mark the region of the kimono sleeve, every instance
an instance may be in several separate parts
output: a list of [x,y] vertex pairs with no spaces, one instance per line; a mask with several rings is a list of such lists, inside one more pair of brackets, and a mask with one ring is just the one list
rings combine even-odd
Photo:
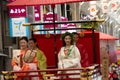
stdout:
[[58,68],[61,69],[63,68],[63,65],[61,57],[62,48],[61,48],[58,54]]
[[68,59],[66,59],[62,62],[64,62],[64,68],[74,68],[78,66],[80,67],[81,66],[80,63],[80,59],[81,59],[79,50],[78,49],[75,45],[73,49],[75,50],[73,50],[74,56],[75,57]]
[[37,51],[37,56],[38,64],[38,68],[42,70],[47,68],[47,61],[46,57],[42,51],[38,50]]

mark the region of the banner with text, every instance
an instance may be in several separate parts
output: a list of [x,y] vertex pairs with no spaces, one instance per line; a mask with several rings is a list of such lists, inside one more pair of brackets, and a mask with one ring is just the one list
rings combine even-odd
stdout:
[[[47,12],[49,13],[44,14],[44,22],[53,22],[53,18],[55,19],[56,22],[58,19],[56,12],[54,17],[53,17],[53,13],[51,12]],[[54,25],[52,24],[48,24],[50,25],[44,25],[44,28],[54,28]],[[58,27],[57,23],[56,25],[55,23],[55,27]]]
[[26,6],[10,6],[9,9],[9,17],[15,18],[16,17],[26,17]]

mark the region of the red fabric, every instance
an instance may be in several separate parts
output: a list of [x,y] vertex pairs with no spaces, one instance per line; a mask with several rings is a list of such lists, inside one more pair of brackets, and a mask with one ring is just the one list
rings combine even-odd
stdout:
[[22,57],[23,55],[21,53],[20,58],[20,66],[21,68],[23,64]]
[[62,45],[60,38],[60,35],[56,35],[56,52],[53,50],[55,50],[54,47],[55,49],[54,45],[55,47],[54,43],[55,45],[54,39],[54,35],[50,35],[50,38],[46,38],[45,36],[47,35],[34,35],[34,36],[37,40],[38,45],[41,51],[42,50],[45,54],[45,55],[47,58],[47,64],[50,68],[50,65],[52,67],[56,67],[57,63],[57,55],[60,49],[60,48]]
[[87,50],[85,46],[79,42],[79,43],[76,44],[76,45],[78,48],[80,52],[81,56],[81,61],[80,61],[82,65],[82,67],[86,67],[89,66],[89,62],[90,63],[88,59],[89,59],[88,51]]
[[[45,35],[34,35],[34,36],[37,40],[39,48],[44,52],[47,58],[47,63],[49,67],[52,66],[54,66],[54,68],[57,64],[57,55],[62,45],[62,43],[60,39],[60,35],[58,33],[56,36],[56,54],[54,51],[54,35],[51,34],[50,36],[51,36],[50,38],[46,38]],[[83,45],[86,50],[88,57],[88,59],[86,59],[86,62],[90,63],[86,65],[87,64],[83,64],[81,65],[85,67],[93,64],[94,64],[93,52],[92,37],[92,33],[85,33],[85,36],[83,38],[79,38],[79,41],[78,42]],[[96,62],[99,63],[100,63],[100,53],[99,38],[99,33],[95,33],[95,37],[96,43],[95,42],[96,48],[96,54],[97,52],[96,56],[97,54],[96,59],[97,59]],[[83,56],[81,53],[82,59],[83,59],[84,54]],[[81,51],[83,48],[82,46]]]
[[[92,36],[92,32],[90,31],[87,31],[83,32],[84,35],[85,36],[79,39],[77,44],[82,46],[80,47],[78,47],[80,51],[81,55],[81,59],[82,67],[86,67],[91,65],[94,64],[94,59],[93,55],[94,57],[93,50]],[[95,32],[94,36],[95,34],[95,38],[96,44],[95,42],[96,56],[97,54],[96,59],[96,61],[99,65],[100,61],[100,48],[99,44],[100,46],[99,41],[99,34],[100,33],[96,32]]]
[[75,2],[80,2],[85,1],[83,2],[88,1],[93,1],[91,0],[17,0],[15,1],[10,3],[6,6],[16,6],[20,5],[18,6],[24,5],[28,6],[39,5],[43,5],[56,4],[68,3]]

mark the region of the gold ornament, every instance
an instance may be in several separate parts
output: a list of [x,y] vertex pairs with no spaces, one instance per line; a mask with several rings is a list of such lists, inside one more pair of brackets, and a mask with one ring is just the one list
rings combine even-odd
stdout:
[[83,31],[81,31],[79,35],[80,37],[84,37],[85,36]]
[[45,36],[46,38],[50,38],[50,34],[48,30],[47,33]]

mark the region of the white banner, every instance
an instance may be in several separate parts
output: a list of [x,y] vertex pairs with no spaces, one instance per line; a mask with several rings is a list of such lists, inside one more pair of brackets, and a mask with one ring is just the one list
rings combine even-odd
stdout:
[[28,21],[28,19],[26,18],[10,18],[9,22],[10,24],[10,36],[12,37],[16,37],[29,36],[29,27],[22,26],[23,23],[27,23]]

